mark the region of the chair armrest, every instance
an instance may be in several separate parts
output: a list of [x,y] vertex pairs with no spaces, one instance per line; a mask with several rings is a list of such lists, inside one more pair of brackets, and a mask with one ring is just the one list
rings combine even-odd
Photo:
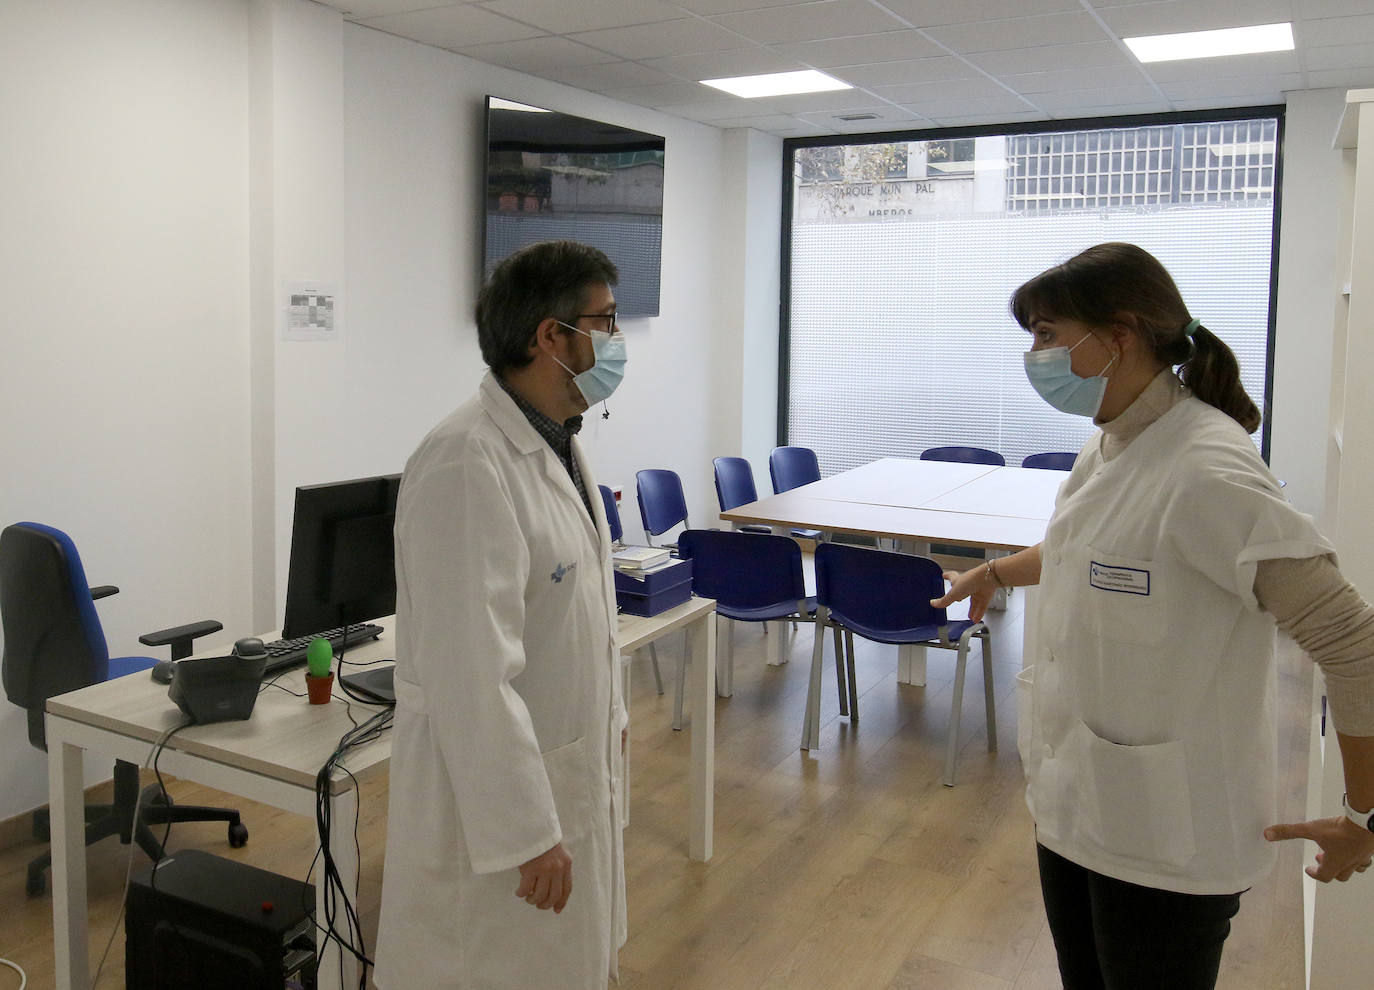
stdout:
[[119,587],[108,585],[93,587],[89,589],[92,599],[97,600],[119,593]]
[[191,644],[194,639],[223,629],[222,623],[214,620],[203,620],[198,622],[148,633],[139,637],[139,642],[149,646],[159,646],[170,645],[172,649],[172,660],[183,659],[191,654]]

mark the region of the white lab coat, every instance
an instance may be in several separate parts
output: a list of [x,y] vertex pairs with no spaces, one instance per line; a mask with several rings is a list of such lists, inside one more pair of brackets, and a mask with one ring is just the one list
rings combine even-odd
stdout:
[[[591,518],[559,458],[489,373],[476,396],[432,431],[410,458],[403,477],[396,516],[397,620],[396,713],[391,767],[388,836],[374,980],[387,990],[512,987],[604,988],[626,936],[618,774],[620,730],[626,722],[618,668],[615,601],[609,563],[609,534],[593,477],[575,439],[572,446],[592,502]],[[564,912],[542,911],[515,897],[519,866],[561,841],[572,857],[573,890]]]
[[1276,676],[1273,619],[1261,611],[1252,591],[1258,560],[1317,556],[1333,551],[1310,520],[1287,503],[1248,436],[1225,414],[1191,396],[1171,409],[1110,462],[1102,461],[1098,436],[1091,439],[1061,489],[1042,547],[1040,642],[1033,646],[1034,677],[1028,796],[1040,843],[1070,860],[1104,875],[1146,886],[1194,894],[1232,894],[1249,887],[1272,866],[1273,848],[1261,834],[1277,817],[1277,733],[1273,712]]

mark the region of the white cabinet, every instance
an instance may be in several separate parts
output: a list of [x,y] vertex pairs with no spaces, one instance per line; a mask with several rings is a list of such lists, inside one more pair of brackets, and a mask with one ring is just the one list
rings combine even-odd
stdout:
[[[1325,518],[1339,553],[1342,570],[1367,600],[1374,600],[1374,373],[1374,196],[1374,89],[1350,90],[1334,144],[1344,158],[1344,203],[1339,233],[1338,269],[1332,286],[1339,296],[1335,305]],[[1333,990],[1365,985],[1374,973],[1374,885],[1367,876],[1348,883],[1320,885],[1305,878],[1310,990]],[[1320,697],[1314,701],[1313,749],[1310,764],[1308,816],[1340,814],[1344,776],[1334,732],[1320,735]],[[1317,695],[1323,693],[1320,675],[1314,679]],[[1366,153],[1357,153],[1362,139]]]

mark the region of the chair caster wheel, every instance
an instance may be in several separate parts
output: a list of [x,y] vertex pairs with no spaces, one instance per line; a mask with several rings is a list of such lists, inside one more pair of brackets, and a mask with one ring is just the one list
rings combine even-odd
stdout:
[[26,878],[26,896],[33,897],[41,896],[46,890],[46,877],[44,872],[29,873]]
[[240,822],[235,822],[228,825],[228,839],[229,843],[232,848],[241,848],[246,845],[249,835],[247,828]]

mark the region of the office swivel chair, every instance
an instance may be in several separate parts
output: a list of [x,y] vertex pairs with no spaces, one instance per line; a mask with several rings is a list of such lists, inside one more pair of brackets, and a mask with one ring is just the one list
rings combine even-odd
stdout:
[[[23,521],[0,530],[0,618],[4,630],[3,684],[8,700],[27,710],[30,742],[46,752],[44,709],[48,698],[117,677],[147,671],[157,662],[151,657],[110,657],[93,601],[119,592],[115,586],[89,587],[76,547],[64,532],[39,524]],[[113,804],[85,806],[87,844],[115,834],[124,845],[135,840],[154,861],[161,859],[164,851],[148,826],[170,822],[227,821],[230,846],[243,847],[249,835],[236,810],[194,806],[174,806],[159,785],[149,785],[140,801],[137,764],[115,761]],[[142,635],[139,641],[150,646],[170,646],[173,660],[189,656],[193,639],[221,630],[221,623],[209,620]],[[51,862],[50,850],[28,863],[26,890],[31,897],[46,889],[45,872]],[[50,825],[47,811],[35,812],[34,835],[46,840]],[[139,820],[134,820],[135,805],[139,805]]]

